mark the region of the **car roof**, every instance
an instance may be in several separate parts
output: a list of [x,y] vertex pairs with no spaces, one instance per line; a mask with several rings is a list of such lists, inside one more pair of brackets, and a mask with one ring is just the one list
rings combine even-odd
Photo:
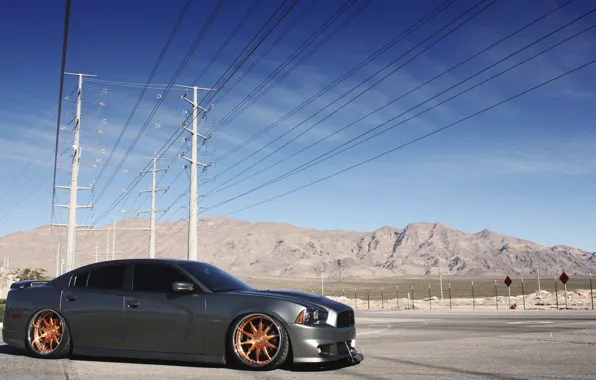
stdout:
[[192,260],[169,258],[132,258],[130,259],[122,259],[112,260],[88,264],[74,269],[71,271],[64,274],[73,274],[76,272],[84,271],[104,266],[117,264],[140,263],[168,263],[180,265],[182,264],[191,263],[206,264],[200,261]]

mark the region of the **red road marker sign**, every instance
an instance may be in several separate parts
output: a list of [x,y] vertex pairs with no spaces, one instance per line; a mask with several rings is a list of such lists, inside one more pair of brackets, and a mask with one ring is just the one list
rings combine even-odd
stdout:
[[559,279],[563,284],[567,284],[566,283],[569,279],[568,274],[567,276],[565,272],[564,272],[560,275]]
[[511,285],[512,281],[508,275],[505,280],[504,281],[504,282],[508,288]]

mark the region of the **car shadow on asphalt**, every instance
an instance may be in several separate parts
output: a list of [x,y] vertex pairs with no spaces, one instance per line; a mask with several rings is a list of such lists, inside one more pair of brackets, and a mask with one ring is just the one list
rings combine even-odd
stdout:
[[339,361],[330,363],[316,364],[294,364],[285,368],[287,371],[294,372],[318,372],[335,371],[354,366],[358,365],[362,362],[353,362],[349,359]]
[[23,356],[25,355],[24,351],[18,349],[10,346],[8,345],[0,345],[0,354],[6,355],[17,356]]
[[[102,357],[74,355],[69,360],[95,362],[118,363],[143,364],[152,365],[163,365],[181,367],[190,367],[213,368],[231,369],[235,370],[244,371],[244,370],[234,365],[230,365],[192,362],[149,359],[122,358],[112,357]],[[320,364],[292,364],[284,366],[279,370],[293,372],[316,372],[335,371],[360,364],[361,363],[354,363],[349,359],[338,361],[339,362]],[[6,345],[0,345],[0,355],[7,355],[14,356],[29,357],[25,351]]]

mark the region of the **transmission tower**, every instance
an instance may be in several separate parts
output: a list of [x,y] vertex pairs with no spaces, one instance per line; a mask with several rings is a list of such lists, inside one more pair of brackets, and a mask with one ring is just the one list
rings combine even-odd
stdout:
[[197,204],[197,166],[201,166],[205,169],[214,163],[205,164],[198,161],[198,138],[202,138],[202,145],[212,136],[204,136],[198,133],[198,116],[199,108],[203,115],[204,115],[212,109],[213,105],[206,109],[198,105],[198,90],[210,91],[214,91],[214,89],[177,85],[177,86],[193,90],[193,101],[190,100],[186,97],[188,90],[180,97],[193,106],[192,117],[192,129],[187,128],[184,122],[180,127],[191,133],[191,157],[190,159],[185,156],[185,152],[180,153],[180,157],[190,162],[190,184],[189,207],[188,245],[187,260],[198,260],[197,248],[198,244],[197,235],[198,231],[197,224],[198,209]]
[[56,189],[66,189],[70,190],[69,205],[55,205],[55,207],[62,207],[68,209],[68,224],[53,224],[56,226],[67,227],[67,238],[65,271],[68,272],[75,268],[76,233],[77,227],[81,227],[77,224],[76,217],[78,208],[93,208],[92,204],[82,206],[77,204],[77,198],[78,190],[92,190],[92,187],[78,187],[78,179],[81,153],[80,138],[81,119],[82,91],[83,77],[93,77],[97,75],[64,72],[65,74],[78,76],[78,90],[76,112],[76,121],[74,133],[73,151],[71,177],[71,181],[70,186],[56,186]]
[[156,173],[160,171],[167,171],[168,167],[157,169],[157,162],[158,158],[157,155],[153,157],[153,165],[152,169],[141,172],[144,173],[152,172],[152,186],[150,190],[144,190],[140,191],[141,193],[146,192],[151,192],[151,206],[150,210],[144,211],[140,211],[139,213],[150,213],[150,235],[149,254],[149,258],[155,258],[155,243],[156,239],[155,216],[155,212],[164,212],[169,210],[167,209],[156,209],[156,192],[161,191],[166,192],[170,187],[162,188],[156,188]]

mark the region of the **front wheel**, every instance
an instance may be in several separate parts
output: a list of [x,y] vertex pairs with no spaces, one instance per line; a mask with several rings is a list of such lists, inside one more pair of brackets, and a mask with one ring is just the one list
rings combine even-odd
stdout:
[[31,319],[28,325],[26,341],[27,352],[33,356],[39,358],[49,358],[53,359],[66,357],[70,354],[71,341],[69,329],[63,317],[56,311],[49,309],[37,311]]
[[246,369],[257,370],[271,370],[281,367],[285,362],[289,355],[290,344],[287,332],[281,323],[274,318],[264,314],[251,314],[243,317],[237,322],[231,336],[233,351],[236,360],[240,365]]

